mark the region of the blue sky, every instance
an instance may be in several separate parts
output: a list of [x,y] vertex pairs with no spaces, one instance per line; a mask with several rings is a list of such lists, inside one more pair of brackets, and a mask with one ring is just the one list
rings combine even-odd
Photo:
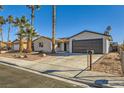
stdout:
[[[69,6],[57,6],[57,15],[56,36],[57,38],[66,37],[73,35],[82,31],[86,29],[89,30],[98,32],[103,33],[108,25],[110,25],[112,26],[112,30],[111,34],[113,38],[113,40],[118,42],[121,43],[124,39],[124,6],[92,6],[83,5],[81,6],[77,5],[73,6],[67,5]],[[50,37],[51,37],[52,25],[52,10],[51,6],[47,6],[47,5],[45,6],[41,6],[41,9],[37,11],[35,11],[35,27],[37,31],[40,35],[44,35]],[[0,15],[4,16],[6,19],[8,15],[12,15],[15,17],[20,17],[23,15],[25,15],[29,20],[31,12],[30,9],[26,8],[26,6],[16,5],[17,6],[13,5],[6,5],[8,6],[4,6],[4,9],[1,13],[0,11]],[[17,29],[13,27],[11,30],[12,32],[10,37],[12,41],[13,40],[16,38],[15,34],[17,33]],[[4,25],[3,28],[4,35],[4,39],[6,42],[7,38],[8,25]]]

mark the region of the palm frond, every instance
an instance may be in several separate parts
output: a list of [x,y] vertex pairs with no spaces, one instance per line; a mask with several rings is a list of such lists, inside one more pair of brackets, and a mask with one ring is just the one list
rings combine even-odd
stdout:
[[5,20],[9,23],[13,23],[14,19],[12,15],[9,15],[7,19]]
[[6,22],[3,16],[0,16],[0,25],[4,25]]

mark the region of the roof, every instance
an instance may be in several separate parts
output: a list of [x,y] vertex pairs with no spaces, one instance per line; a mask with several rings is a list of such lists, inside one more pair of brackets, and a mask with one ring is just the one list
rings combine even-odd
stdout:
[[102,35],[106,36],[111,37],[111,35],[107,35],[102,33],[92,31],[86,30],[80,32],[79,33],[74,35],[70,37],[67,38],[69,39],[80,34],[87,32],[96,34],[101,35]]
[[66,37],[62,38],[58,38],[57,41],[60,42],[69,42],[69,39]]
[[41,36],[39,37],[34,40],[33,41],[33,42],[41,38],[45,38],[49,40],[53,40],[50,38],[45,36]]
[[[19,43],[19,39],[15,39],[12,43]],[[27,40],[23,40],[23,42],[27,42]]]
[[[111,35],[107,35],[102,33],[91,31],[87,30],[83,30],[85,31],[82,31],[72,36],[68,37],[58,38],[57,41],[64,42],[68,42],[69,39],[80,34],[87,32],[96,34],[106,36],[111,38],[112,41],[112,36]],[[44,38],[45,38],[49,40],[53,40],[51,38],[44,36],[40,36],[40,37],[34,40],[33,41],[33,42],[43,37]]]

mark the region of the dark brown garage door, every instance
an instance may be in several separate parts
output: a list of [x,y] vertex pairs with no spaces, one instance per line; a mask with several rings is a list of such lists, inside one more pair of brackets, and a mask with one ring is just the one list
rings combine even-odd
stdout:
[[103,53],[103,39],[89,39],[87,40],[73,40],[72,43],[72,52],[75,53],[86,53],[88,49],[89,50],[91,50],[89,49],[94,50],[94,53]]

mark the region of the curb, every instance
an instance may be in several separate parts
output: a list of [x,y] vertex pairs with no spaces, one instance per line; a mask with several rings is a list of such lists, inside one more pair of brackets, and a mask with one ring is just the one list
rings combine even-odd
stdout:
[[72,78],[72,80],[79,82],[81,82],[88,85],[92,87],[101,88],[115,88],[117,87],[113,87],[108,84],[97,84],[89,82],[82,81]]

